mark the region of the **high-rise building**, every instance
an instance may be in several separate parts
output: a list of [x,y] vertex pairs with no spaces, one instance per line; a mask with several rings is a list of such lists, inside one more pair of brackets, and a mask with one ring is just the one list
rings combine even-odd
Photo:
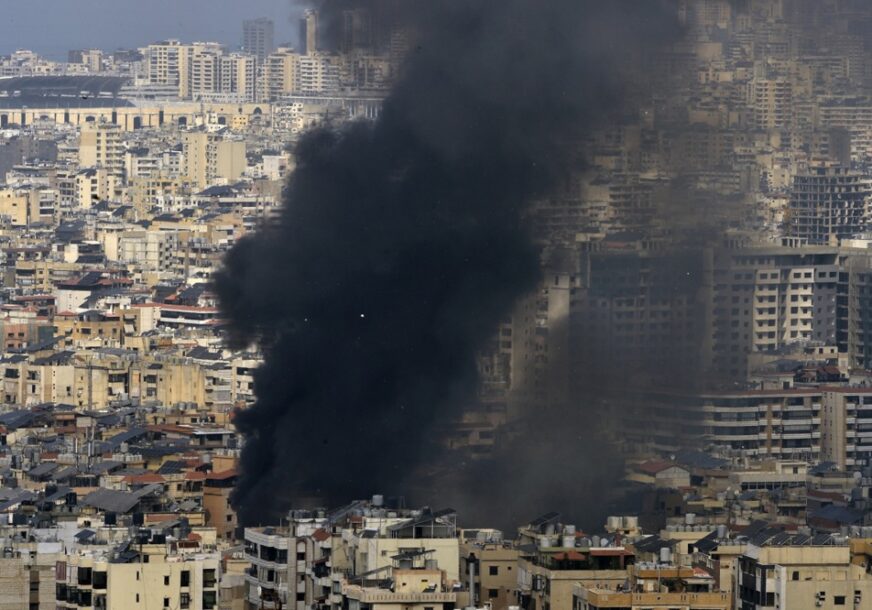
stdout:
[[848,238],[865,230],[870,198],[872,198],[872,186],[868,179],[843,167],[822,165],[810,168],[807,172],[796,175],[790,200],[788,230],[790,236],[806,240],[810,244],[827,244],[834,238]]
[[301,48],[301,52],[305,54],[310,54],[315,53],[318,49],[318,11],[309,8],[304,14],[300,21],[300,26],[299,43]]
[[253,55],[237,53],[220,57],[219,66],[219,80],[218,89],[222,95],[231,97],[236,101],[254,101],[256,92],[257,76],[257,58]]
[[149,85],[164,85],[179,86],[182,73],[183,56],[186,48],[179,40],[168,40],[149,45],[144,50],[144,55],[146,75]]
[[295,93],[301,95],[311,95],[337,91],[340,84],[340,62],[338,56],[319,53],[299,55],[296,68],[296,74]]
[[201,99],[209,96],[219,91],[220,67],[224,49],[217,43],[209,42],[201,43],[197,42],[188,46],[187,59],[184,65],[187,69],[185,78],[180,86],[180,96],[186,99]]
[[261,100],[274,101],[285,95],[293,93],[296,82],[297,64],[298,56],[292,49],[281,47],[267,57],[263,64],[259,86],[260,90],[259,96]]
[[247,20],[243,22],[243,48],[246,53],[253,55],[257,58],[258,62],[263,62],[266,57],[274,50],[274,24],[272,20],[265,18],[260,18],[252,20]]
[[365,50],[372,51],[374,44],[374,37],[372,15],[370,11],[366,9],[358,8],[343,11],[342,17],[343,21],[341,51],[347,53],[357,50]]
[[239,179],[246,167],[246,145],[244,141],[227,138],[223,134],[209,133],[202,131],[191,131],[183,135],[184,165],[184,174],[191,183],[202,189],[219,182],[228,183]]
[[83,126],[80,133],[79,146],[79,166],[83,168],[100,168],[108,170],[110,174],[119,175],[124,174],[125,165],[124,150],[120,126],[107,122],[95,123],[91,122]]

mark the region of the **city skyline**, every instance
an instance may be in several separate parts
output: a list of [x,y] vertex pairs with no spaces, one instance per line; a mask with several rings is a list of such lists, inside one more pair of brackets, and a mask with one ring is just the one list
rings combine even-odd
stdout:
[[30,50],[0,54],[0,587],[0,610],[861,610],[872,606],[872,2],[864,0],[196,0],[34,1],[0,24],[5,44]]
[[54,60],[65,60],[69,49],[96,48],[109,52],[119,49],[133,49],[166,39],[176,39],[218,42],[232,48],[242,46],[242,21],[266,17],[275,23],[275,43],[296,43],[299,29],[298,20],[303,8],[293,0],[252,0],[242,3],[231,0],[156,0],[145,3],[134,0],[32,0],[22,4],[0,21],[0,54],[8,54],[19,49],[28,49]]

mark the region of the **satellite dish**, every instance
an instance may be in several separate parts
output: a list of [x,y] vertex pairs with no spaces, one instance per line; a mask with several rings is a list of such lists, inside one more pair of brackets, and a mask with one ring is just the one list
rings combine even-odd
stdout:
[[258,597],[262,597],[262,586],[258,585],[257,589],[257,593]]

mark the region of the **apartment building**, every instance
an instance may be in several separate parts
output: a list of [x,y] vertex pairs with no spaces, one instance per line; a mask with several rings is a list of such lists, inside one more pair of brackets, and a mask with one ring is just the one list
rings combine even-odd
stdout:
[[257,93],[257,57],[253,55],[237,53],[221,56],[219,60],[219,78],[216,92],[221,98],[243,102],[255,102]]
[[256,19],[243,21],[243,48],[245,52],[255,57],[258,62],[263,62],[267,56],[271,54],[274,49],[274,24],[272,20],[265,18],[260,18]]
[[58,565],[57,608],[65,610],[126,610],[130,608],[140,608],[146,610],[164,610],[171,608],[190,610],[210,610],[218,607],[218,581],[221,559],[218,553],[202,552],[195,543],[188,552],[183,541],[170,545],[162,535],[155,534],[139,543],[136,551],[113,558],[99,551],[70,555]]
[[[374,496],[372,502],[360,501],[331,513],[320,511],[291,511],[286,528],[246,528],[244,535],[247,556],[252,560],[252,569],[247,573],[248,601],[256,607],[307,609],[332,610],[383,602],[393,608],[398,604],[448,604],[457,600],[451,588],[459,581],[459,541],[454,512],[387,508],[382,496]],[[414,597],[411,589],[394,598],[372,581],[383,582],[398,570],[415,570],[408,575],[422,585],[417,591],[429,595]],[[397,589],[409,581],[395,580]]]
[[145,76],[149,84],[156,85],[177,87],[180,94],[182,90],[182,78],[187,70],[187,47],[177,40],[168,40],[149,45],[142,51],[145,58]]
[[304,96],[338,91],[340,84],[340,60],[337,56],[324,53],[298,55],[295,73],[295,81],[294,94]]
[[840,166],[810,166],[808,171],[795,176],[789,207],[788,235],[801,239],[810,244],[828,244],[837,239],[849,238],[865,231],[872,195],[872,182],[863,175]]
[[551,513],[541,516],[519,530],[518,544],[521,551],[517,566],[517,605],[524,610],[570,610],[573,606],[573,593],[575,585],[616,590],[629,578],[628,568],[635,563],[635,553],[621,543],[619,538],[609,540],[599,536],[585,536],[573,525],[560,525],[558,513]]
[[122,139],[121,129],[118,125],[108,122],[89,122],[82,126],[80,131],[78,155],[80,168],[99,168],[107,170],[111,175],[120,176],[124,175],[125,169],[125,149]]
[[294,93],[297,81],[297,61],[299,56],[292,49],[285,47],[280,47],[264,59],[262,66],[262,76],[260,84],[260,99],[268,101],[275,101]]
[[24,607],[30,610],[56,610],[55,601],[55,570],[56,562],[64,558],[62,544],[57,542],[51,543],[30,543],[3,537],[4,549],[0,562],[0,610],[19,610]]
[[184,165],[182,169],[184,176],[199,189],[203,189],[214,184],[232,182],[240,178],[247,165],[245,141],[231,138],[224,134],[201,131],[187,131],[182,136],[184,155]]
[[39,192],[32,189],[0,189],[0,217],[6,217],[12,226],[21,227],[27,227],[42,220]]
[[412,564],[419,557],[415,554],[402,554],[394,557],[396,565],[384,571],[384,575],[391,579],[393,587],[386,586],[376,578],[366,579],[360,584],[346,584],[342,586],[343,607],[356,610],[368,608],[375,610],[425,610],[429,608],[444,610],[453,610],[457,600],[457,594],[445,579],[444,573],[435,561],[427,560],[424,565],[416,567]]
[[846,539],[825,534],[814,535],[794,534],[766,528],[754,535],[744,553],[739,557],[736,574],[735,609],[774,610],[779,607],[794,610],[837,609],[841,607],[864,608],[872,594],[872,579],[863,566],[852,563],[851,548]]
[[[179,236],[177,232],[167,231],[140,230],[138,231],[124,231],[107,237],[108,241],[114,237],[117,241],[115,248],[117,255],[109,260],[116,260],[145,271],[167,272],[173,270],[176,255],[179,245]],[[107,252],[112,249],[107,247]]]
[[757,129],[766,130],[786,129],[791,126],[793,119],[793,82],[785,78],[757,78],[750,84],[754,123]]
[[692,567],[677,565],[671,561],[662,562],[658,559],[656,563],[637,564],[630,569],[626,582],[616,589],[576,584],[573,588],[573,599],[572,610],[638,609],[653,610],[671,610],[675,608],[686,610],[733,610],[733,601],[729,593],[718,590],[714,579],[704,572],[698,571]]
[[737,379],[747,375],[749,354],[775,352],[788,346],[805,344],[834,345],[839,341],[839,296],[844,290],[843,263],[851,253],[846,251],[842,257],[836,248],[805,247],[796,249],[784,248],[720,251],[714,256],[711,302],[712,313],[711,346],[712,369]]
[[502,533],[496,530],[464,530],[462,534],[464,539],[460,549],[460,578],[466,581],[466,588],[470,596],[470,605],[480,607],[484,604],[489,604],[497,610],[505,610],[516,602],[517,572],[517,563],[521,552],[513,542],[503,540]]
[[223,49],[219,44],[207,42],[203,43],[196,42],[188,47],[185,67],[187,72],[180,85],[180,96],[184,99],[200,100],[206,99],[219,90]]

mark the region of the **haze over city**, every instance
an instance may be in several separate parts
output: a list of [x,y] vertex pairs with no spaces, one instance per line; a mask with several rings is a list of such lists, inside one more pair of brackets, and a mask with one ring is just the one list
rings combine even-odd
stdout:
[[166,38],[175,38],[193,41],[210,40],[234,47],[241,44],[240,21],[266,16],[275,23],[276,42],[296,42],[298,32],[297,21],[302,6],[294,0],[153,0],[147,2],[140,0],[29,0],[25,2],[6,2],[6,15],[0,24],[0,53],[9,53],[21,48],[29,48],[55,60],[66,60],[67,50],[87,45],[110,51],[117,49],[134,48]]

